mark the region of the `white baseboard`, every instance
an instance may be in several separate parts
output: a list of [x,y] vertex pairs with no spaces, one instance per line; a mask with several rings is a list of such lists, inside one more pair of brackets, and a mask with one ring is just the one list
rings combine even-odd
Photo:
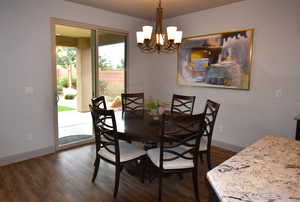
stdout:
[[230,144],[220,141],[216,140],[212,140],[212,145],[216,146],[229,150],[236,152],[238,152],[244,149],[243,147],[238,146]]
[[50,146],[45,148],[44,148],[27,152],[13,155],[1,158],[0,159],[0,166],[8,165],[9,164],[18,162],[30,159],[41,156],[48,154],[53,153],[55,152],[55,148],[54,146]]
[[[30,159],[41,156],[56,152],[55,151],[55,147],[53,146],[49,146],[51,147],[48,147],[36,150],[23,153],[9,156],[2,158],[0,158],[0,166],[8,165],[9,164],[18,162]],[[221,141],[213,140],[211,144],[226,149],[237,152],[241,151],[241,150],[245,148],[241,147],[223,142]]]

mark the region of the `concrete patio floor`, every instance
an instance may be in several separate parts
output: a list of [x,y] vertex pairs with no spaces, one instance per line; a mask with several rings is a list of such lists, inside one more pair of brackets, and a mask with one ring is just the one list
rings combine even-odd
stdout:
[[78,112],[75,110],[71,111],[68,111],[58,112],[58,118],[59,134],[59,138],[67,136],[78,135],[92,135],[93,131],[92,120],[90,112],[86,112],[84,113]]
[[[59,138],[66,137],[66,136],[83,135],[92,135],[93,131],[92,130],[92,120],[90,112],[88,112],[82,113],[75,110],[70,110],[72,111],[66,111],[58,112],[58,120],[59,134]],[[72,100],[66,100],[61,94],[59,97],[58,106],[65,106],[70,107],[76,109],[77,107],[76,102],[77,104],[76,98]]]
[[[66,111],[58,112],[58,120],[59,134],[59,138],[70,136],[79,135],[93,135],[93,129],[91,113],[89,112],[79,112],[76,110],[72,110],[70,111]],[[64,106],[71,107],[75,109],[77,108],[76,101],[76,97],[72,100],[67,100],[62,97],[64,96],[59,96],[59,100],[58,105],[60,106]],[[110,106],[112,102],[107,102],[107,105]],[[116,111],[121,110],[121,108],[117,109],[113,109]]]

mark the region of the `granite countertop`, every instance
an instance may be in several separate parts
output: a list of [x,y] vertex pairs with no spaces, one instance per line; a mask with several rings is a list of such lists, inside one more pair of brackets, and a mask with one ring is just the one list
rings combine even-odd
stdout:
[[266,136],[229,159],[224,162],[207,173],[207,177],[210,183],[221,202],[278,202],[287,202],[291,201],[296,202],[300,202],[300,141],[297,141],[280,137]]
[[295,118],[295,120],[300,120],[300,114],[298,114]]

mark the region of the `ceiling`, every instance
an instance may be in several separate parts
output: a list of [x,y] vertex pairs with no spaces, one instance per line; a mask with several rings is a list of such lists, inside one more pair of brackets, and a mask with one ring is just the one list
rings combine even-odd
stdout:
[[[155,10],[158,5],[159,0],[65,0],[69,1],[107,10],[127,15],[145,19],[150,20],[155,20]],[[164,10],[164,18],[168,18],[193,12],[203,10],[220,6],[236,2],[242,1],[244,0],[162,0],[162,6]]]
[[59,36],[71,37],[75,38],[79,38],[83,37],[86,38],[90,38],[91,36],[91,31],[88,29],[86,29],[75,27],[60,25],[56,25],[56,35]]

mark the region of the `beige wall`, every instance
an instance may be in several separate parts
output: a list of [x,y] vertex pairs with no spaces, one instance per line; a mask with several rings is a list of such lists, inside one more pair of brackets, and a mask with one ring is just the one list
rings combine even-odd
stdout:
[[0,29],[0,90],[1,94],[0,117],[0,165],[3,158],[47,148],[54,148],[54,120],[53,116],[55,97],[55,92],[53,88],[50,52],[50,17],[54,17],[107,27],[125,30],[129,32],[128,65],[128,86],[130,92],[145,91],[146,96],[152,95],[168,102],[171,98],[172,93],[178,93],[196,95],[196,112],[201,111],[207,98],[215,100],[221,103],[220,113],[216,123],[215,140],[237,146],[246,146],[265,135],[274,135],[293,138],[295,130],[295,122],[292,117],[300,111],[300,94],[298,89],[300,77],[299,65],[300,31],[299,19],[300,1],[296,0],[248,0],[209,10],[198,12],[168,20],[165,24],[172,24],[179,25],[185,36],[212,33],[250,27],[255,28],[254,41],[254,55],[251,91],[238,91],[217,89],[176,87],[176,54],[170,55],[142,54],[135,44],[135,32],[148,22],[135,18],[77,4],[61,0],[5,0],[0,2],[0,25],[4,29]]
[[293,119],[295,115],[300,113],[300,95],[299,91],[300,71],[299,65],[300,41],[300,26],[299,22],[300,16],[300,0],[248,0],[216,8],[177,17],[166,21],[165,24],[170,25],[178,25],[183,32],[185,37],[189,36],[236,30],[244,28],[254,28],[254,49],[252,70],[251,87],[250,91],[188,87],[180,87],[176,85],[177,58],[175,54],[168,55],[164,54],[154,56],[150,75],[151,93],[154,97],[169,101],[173,93],[189,95],[196,95],[195,112],[202,112],[206,99],[211,99],[221,103],[221,106],[217,120],[214,135],[214,139],[217,144],[227,144],[239,147],[243,147],[247,146],[263,136],[268,135],[281,136],[289,138],[294,138],[296,123]]
[[12,158],[17,155],[25,153],[29,154],[26,158],[34,156],[37,150],[47,152],[54,150],[54,137],[55,133],[53,111],[56,100],[53,82],[51,64],[51,58],[50,17],[54,17],[123,30],[129,32],[129,64],[128,73],[130,82],[128,84],[130,90],[134,91],[138,88],[144,90],[145,83],[144,74],[144,68],[147,68],[146,56],[140,53],[135,44],[135,30],[140,29],[141,26],[148,23],[143,20],[98,9],[80,5],[60,0],[28,0],[24,1],[14,0],[5,0],[0,2],[0,45],[0,90],[1,94],[0,115],[0,166],[3,158]]

